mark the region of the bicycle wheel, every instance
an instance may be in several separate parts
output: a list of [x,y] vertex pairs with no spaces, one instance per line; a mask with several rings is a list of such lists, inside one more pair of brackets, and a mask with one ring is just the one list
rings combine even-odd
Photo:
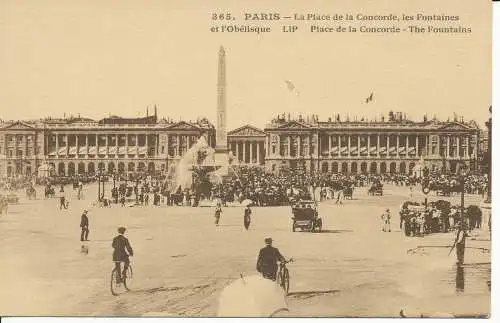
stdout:
[[276,283],[277,281],[278,286],[282,287],[283,276],[283,272],[281,268],[280,267],[280,271],[279,269],[276,279]]
[[282,287],[284,290],[286,295],[287,293],[288,295],[290,281],[289,278],[289,273],[288,269],[285,268],[283,272],[282,283]]
[[117,279],[118,273],[116,268],[114,268],[111,274],[110,287],[112,295],[117,296],[119,291],[121,287],[121,284],[117,282]]
[[133,277],[133,272],[132,267],[129,263],[129,266],[126,273],[126,276],[123,281],[125,289],[128,291],[130,290],[130,286],[132,285]]

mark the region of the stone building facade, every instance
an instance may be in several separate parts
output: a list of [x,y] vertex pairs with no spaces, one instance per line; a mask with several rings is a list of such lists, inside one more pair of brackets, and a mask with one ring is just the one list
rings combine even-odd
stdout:
[[0,178],[17,174],[32,175],[42,164],[46,163],[53,167],[56,175],[67,176],[78,174],[95,174],[99,169],[103,172],[148,172],[165,171],[169,163],[181,157],[204,134],[210,146],[215,146],[215,128],[206,120],[191,122],[182,121],[176,122],[159,121],[154,117],[127,119],[114,117],[96,121],[85,119],[47,120],[33,122],[14,122],[3,124],[0,128]]
[[265,166],[268,171],[278,171],[281,167],[300,168],[307,170],[318,170],[322,172],[343,173],[403,173],[410,174],[415,165],[422,159],[427,167],[431,170],[456,172],[460,166],[473,170],[477,168],[479,130],[475,124],[455,121],[442,122],[435,120],[415,122],[401,118],[392,118],[387,121],[331,121],[323,122],[316,119],[309,121],[302,119],[292,120],[283,118],[276,118],[265,130],[266,136],[266,151]]
[[[310,171],[353,173],[411,173],[416,164],[421,160],[432,170],[456,172],[459,167],[465,166],[472,170],[476,170],[480,144],[480,132],[476,124],[454,121],[441,122],[436,120],[418,122],[397,118],[375,122],[330,120],[326,121],[283,118],[277,117],[264,130],[248,125],[227,132],[228,148],[241,164],[262,165],[267,171],[275,172],[283,167],[298,168]],[[45,162],[52,166],[56,175],[92,174],[100,170],[104,172],[165,172],[171,163],[180,158],[203,134],[212,148],[216,146],[215,127],[204,118],[195,122],[157,120],[156,116],[129,119],[114,117],[106,118],[99,121],[78,118],[30,122],[26,121],[9,122],[0,125],[0,178],[18,174],[29,175],[34,173]]]

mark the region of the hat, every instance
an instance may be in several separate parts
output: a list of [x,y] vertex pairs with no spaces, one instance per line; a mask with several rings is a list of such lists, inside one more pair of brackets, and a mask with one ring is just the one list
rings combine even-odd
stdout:
[[265,243],[268,244],[272,243],[272,238],[269,237],[265,239]]

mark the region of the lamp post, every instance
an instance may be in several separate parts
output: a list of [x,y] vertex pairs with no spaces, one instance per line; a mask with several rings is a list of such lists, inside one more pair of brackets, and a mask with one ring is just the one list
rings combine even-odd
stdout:
[[112,195],[114,195],[115,204],[119,203],[118,202],[118,194],[116,190],[116,182],[117,172],[115,171],[113,171],[113,188]]
[[98,189],[97,201],[101,201],[101,193],[100,189],[101,175],[101,169],[98,169],[97,172]]
[[464,202],[465,186],[466,168],[462,166],[460,169],[460,179],[461,199],[461,225],[464,225],[465,223]]

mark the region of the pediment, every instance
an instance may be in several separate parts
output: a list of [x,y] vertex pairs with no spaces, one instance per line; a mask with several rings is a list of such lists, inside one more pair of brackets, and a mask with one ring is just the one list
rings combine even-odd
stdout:
[[169,130],[199,130],[200,128],[190,123],[184,121],[180,121],[180,122],[174,124],[168,127]]
[[453,122],[454,123],[450,123],[446,124],[439,128],[441,130],[458,130],[456,131],[465,130],[471,130],[471,128],[470,127],[459,123]]
[[312,127],[304,123],[297,121],[290,121],[278,127],[280,129],[309,129]]
[[264,131],[257,128],[249,125],[246,125],[231,131],[228,134],[228,136],[256,136],[261,137],[266,135]]
[[35,130],[35,127],[20,121],[16,121],[16,122],[10,124],[3,127],[2,130]]

